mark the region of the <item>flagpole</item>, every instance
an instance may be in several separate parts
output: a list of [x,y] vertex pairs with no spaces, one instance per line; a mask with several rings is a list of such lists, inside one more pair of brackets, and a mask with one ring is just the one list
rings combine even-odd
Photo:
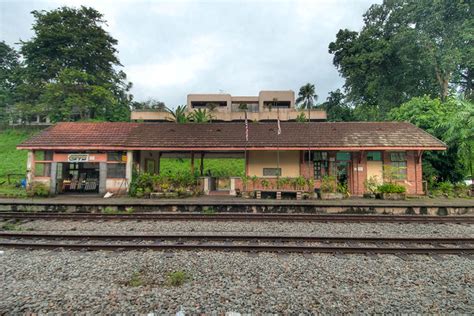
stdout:
[[280,175],[280,163],[279,146],[279,136],[281,132],[280,120],[279,115],[279,107],[277,106],[277,143],[277,180],[279,179]]

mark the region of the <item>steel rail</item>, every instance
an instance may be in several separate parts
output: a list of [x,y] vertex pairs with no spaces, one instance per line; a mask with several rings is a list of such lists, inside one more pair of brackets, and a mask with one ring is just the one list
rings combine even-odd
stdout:
[[300,235],[296,236],[286,235],[266,235],[244,234],[239,235],[221,234],[220,235],[214,234],[144,234],[82,234],[46,233],[0,232],[0,238],[31,239],[59,239],[66,240],[70,239],[77,240],[165,240],[174,240],[217,241],[252,241],[256,240],[261,241],[288,242],[320,242],[343,243],[348,242],[371,243],[413,243],[424,244],[428,243],[449,244],[474,244],[474,238],[466,237],[376,237],[316,236],[305,236]]
[[208,221],[302,221],[325,222],[412,222],[435,223],[459,223],[474,224],[474,216],[467,215],[455,216],[403,215],[364,215],[342,214],[318,214],[290,213],[286,214],[274,213],[219,213],[215,214],[191,213],[177,213],[173,212],[153,213],[115,214],[89,213],[67,213],[45,212],[0,212],[0,219],[16,219],[35,220],[39,219],[50,220],[185,220]]
[[458,247],[454,248],[444,247],[350,247],[320,246],[296,245],[259,245],[219,244],[183,244],[179,243],[173,244],[108,244],[104,243],[100,244],[76,244],[54,243],[30,243],[8,242],[0,242],[0,247],[7,248],[46,249],[57,249],[59,248],[71,250],[202,250],[225,251],[256,252],[275,252],[324,253],[368,254],[443,254],[474,255],[474,248],[466,247]]

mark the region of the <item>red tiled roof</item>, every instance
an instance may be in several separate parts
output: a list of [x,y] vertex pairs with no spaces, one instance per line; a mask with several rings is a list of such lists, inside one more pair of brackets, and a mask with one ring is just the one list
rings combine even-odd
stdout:
[[235,123],[182,124],[172,123],[140,123],[108,122],[106,123],[58,123],[19,145],[19,149],[144,149],[164,149],[174,150],[185,149],[234,150],[266,148],[299,149],[311,147],[316,148],[334,149],[341,148],[398,148],[427,149],[442,150],[447,147],[444,143],[424,131],[409,123],[399,122],[315,122],[309,123],[281,122],[281,135],[277,135],[277,124],[273,122],[249,123],[249,142],[245,143],[245,126],[243,122]]

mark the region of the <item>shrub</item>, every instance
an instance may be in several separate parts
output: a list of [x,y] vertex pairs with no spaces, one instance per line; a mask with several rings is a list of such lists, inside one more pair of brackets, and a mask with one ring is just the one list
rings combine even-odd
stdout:
[[341,193],[347,196],[348,194],[349,196],[349,192],[347,184],[344,184],[341,183],[337,184],[337,192]]
[[270,183],[268,179],[263,179],[260,181],[263,188],[268,188],[270,185]]
[[395,183],[386,183],[381,185],[377,187],[378,192],[383,193],[404,193],[406,192],[406,188],[402,185]]
[[168,281],[169,285],[176,286],[180,286],[186,282],[189,278],[190,280],[190,275],[184,271],[178,270],[180,271],[175,271],[168,274]]
[[448,181],[444,181],[446,182],[441,182],[437,184],[437,188],[446,196],[453,196],[454,194],[454,185]]
[[28,196],[44,197],[48,197],[50,194],[48,186],[42,183],[33,183],[32,187],[31,188],[28,192]]
[[457,183],[459,184],[455,184],[453,189],[456,197],[468,197],[470,192],[470,189],[468,185],[464,183]]
[[305,178],[301,176],[298,177],[294,179],[294,184],[296,190],[296,188],[300,189],[304,188],[306,185],[306,178]]
[[310,178],[306,179],[306,184],[308,187],[308,192],[314,192],[314,186],[315,182],[314,179]]
[[337,179],[333,176],[325,176],[322,178],[321,185],[321,189],[320,187],[321,192],[326,193],[335,193],[337,189],[336,180]]
[[377,176],[372,176],[370,177],[364,181],[364,185],[366,192],[373,194],[377,193],[378,187],[380,184],[380,182]]

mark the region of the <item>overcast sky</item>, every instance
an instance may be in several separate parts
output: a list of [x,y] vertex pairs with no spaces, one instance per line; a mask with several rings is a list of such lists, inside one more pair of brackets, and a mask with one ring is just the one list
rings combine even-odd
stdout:
[[375,0],[317,0],[295,1],[106,1],[53,0],[49,1],[17,0],[0,0],[0,39],[11,45],[31,37],[32,10],[50,10],[63,5],[76,6],[84,5],[93,7],[104,14],[107,24],[106,29],[118,42],[119,58],[128,77],[133,84],[132,93],[138,101],[152,98],[165,102],[169,107],[184,104],[188,93],[229,93],[233,95],[257,95],[259,90],[293,90],[297,92],[300,86],[308,82],[315,83],[320,102],[325,100],[329,91],[342,87],[343,82],[332,63],[332,57],[328,52],[328,44],[333,41],[338,30],[344,28],[359,30],[362,26],[362,15]]

